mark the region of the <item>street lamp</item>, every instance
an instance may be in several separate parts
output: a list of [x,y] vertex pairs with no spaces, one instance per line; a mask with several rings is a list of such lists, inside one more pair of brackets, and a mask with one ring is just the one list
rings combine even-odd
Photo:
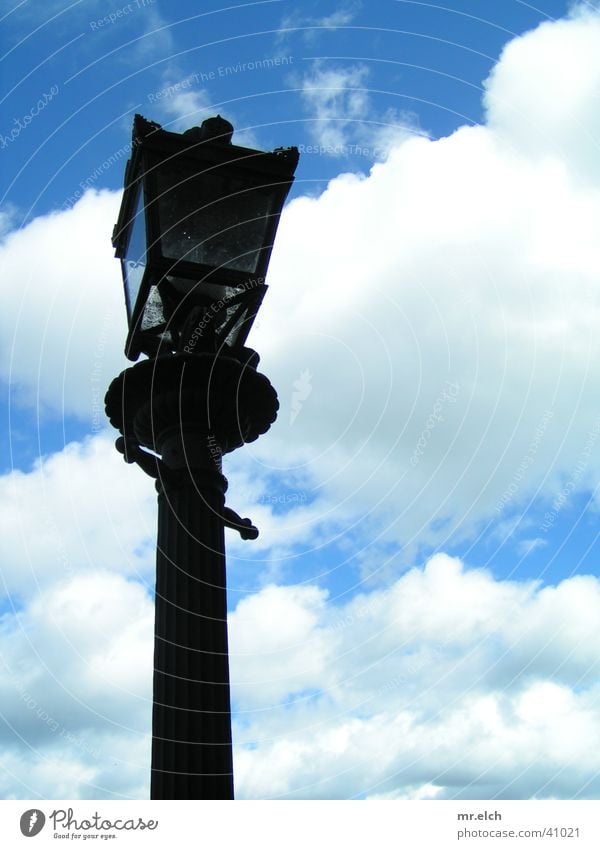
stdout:
[[151,798],[156,799],[233,799],[224,534],[224,526],[235,528],[247,540],[259,535],[248,519],[242,519],[223,503],[227,483],[222,474],[221,456],[266,432],[277,416],[277,395],[267,378],[256,370],[260,358],[244,344],[266,291],[265,277],[279,218],[299,158],[296,147],[267,153],[231,144],[233,125],[218,116],[180,135],[135,115],[131,158],[127,165],[123,200],[112,240],[122,266],[129,331],[124,352],[131,361],[147,355],[112,381],[106,396],[106,414],[121,434],[116,445],[128,463],[136,463],[157,482],[158,516]]

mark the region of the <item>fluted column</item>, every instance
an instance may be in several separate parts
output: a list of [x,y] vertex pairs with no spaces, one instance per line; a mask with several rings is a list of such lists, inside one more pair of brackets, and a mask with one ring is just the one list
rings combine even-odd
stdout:
[[211,459],[207,458],[208,468],[184,471],[177,482],[159,482],[155,635],[153,733],[151,798],[156,799],[233,799],[233,793],[227,624],[226,580],[223,519],[225,480],[217,468],[210,468]]

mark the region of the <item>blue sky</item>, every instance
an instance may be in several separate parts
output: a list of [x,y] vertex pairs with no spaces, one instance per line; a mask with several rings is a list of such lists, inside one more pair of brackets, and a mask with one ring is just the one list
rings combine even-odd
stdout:
[[0,489],[3,554],[0,794],[6,798],[143,798],[148,794],[155,516],[154,489],[140,471],[122,463],[101,407],[107,383],[124,367],[125,315],[118,269],[111,246],[134,112],[179,132],[218,112],[235,124],[237,142],[265,149],[296,144],[302,154],[269,269],[269,291],[250,340],[281,397],[280,417],[268,435],[226,459],[230,505],[261,528],[254,544],[227,535],[236,786],[239,798],[578,798],[598,795],[600,756],[589,740],[600,733],[597,645],[600,602],[597,551],[600,409],[597,401],[600,256],[600,14],[595,3],[450,0],[442,5],[403,1],[300,3],[277,0],[207,9],[190,2],[0,2],[3,28],[2,65],[0,253],[4,307],[0,319],[3,438]]

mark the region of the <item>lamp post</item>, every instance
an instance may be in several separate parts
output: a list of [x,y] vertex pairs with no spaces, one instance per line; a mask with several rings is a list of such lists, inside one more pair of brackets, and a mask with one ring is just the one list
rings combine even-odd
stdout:
[[136,114],[133,127],[132,156],[126,167],[124,196],[112,241],[121,261],[129,329],[125,349],[128,359],[148,358],[125,370],[111,384],[105,397],[107,416],[121,434],[116,444],[127,463],[136,463],[157,482],[158,520],[153,697],[151,799],[233,799],[233,780],[228,658],[224,526],[236,529],[244,539],[257,538],[257,528],[224,505],[227,482],[222,473],[221,456],[266,432],[277,416],[278,398],[268,379],[256,370],[260,357],[244,344],[266,291],[265,276],[279,219],[299,159],[296,147],[267,153],[231,144],[233,126],[219,116],[181,134],[172,133]]

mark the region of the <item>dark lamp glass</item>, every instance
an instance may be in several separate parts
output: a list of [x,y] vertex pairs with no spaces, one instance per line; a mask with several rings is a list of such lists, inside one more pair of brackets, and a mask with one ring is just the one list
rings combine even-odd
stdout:
[[207,120],[202,126],[182,134],[168,132],[137,115],[134,119],[132,157],[127,166],[124,195],[113,239],[117,257],[121,258],[129,328],[125,354],[135,360],[141,352],[150,356],[186,349],[187,335],[193,334],[195,350],[217,349],[224,344],[234,347],[243,345],[265,292],[265,277],[281,210],[292,183],[299,156],[296,147],[269,153],[231,145],[232,126],[220,117]]
[[261,188],[248,187],[243,180],[220,175],[218,171],[192,176],[182,181],[176,166],[163,167],[157,175],[159,202],[159,221],[162,254],[172,260],[182,259],[191,262],[255,274],[260,260],[260,250],[264,244],[274,201],[272,194]]

